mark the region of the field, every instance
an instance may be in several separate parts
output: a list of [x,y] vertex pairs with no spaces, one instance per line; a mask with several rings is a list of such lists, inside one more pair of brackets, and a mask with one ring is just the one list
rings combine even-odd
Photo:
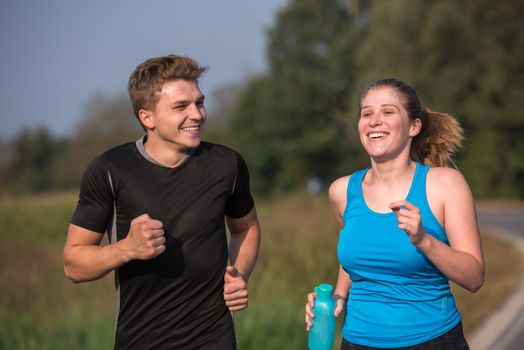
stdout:
[[[0,202],[0,349],[20,350],[73,349],[112,349],[115,293],[112,275],[98,281],[85,284],[75,284],[64,278],[61,253],[67,227],[76,199],[74,192],[4,199]],[[317,284],[324,282],[335,284],[337,270],[336,247],[338,230],[325,195],[315,196],[303,192],[257,204],[263,232],[263,239],[259,261],[249,283],[250,305],[248,310],[236,314],[236,325],[240,350],[259,349],[306,349],[307,340],[303,312],[306,294]],[[499,306],[517,285],[520,274],[519,252],[506,242],[483,232],[484,251],[487,265],[487,277],[485,285],[479,292],[472,294],[454,287],[457,302],[462,313],[466,335],[471,333],[490,312]]]

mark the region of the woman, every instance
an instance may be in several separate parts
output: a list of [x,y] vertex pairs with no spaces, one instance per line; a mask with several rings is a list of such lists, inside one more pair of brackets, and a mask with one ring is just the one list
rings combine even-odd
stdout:
[[[371,167],[333,181],[329,191],[329,199],[341,228],[338,247],[340,265],[337,283],[334,294],[337,302],[335,312],[336,317],[346,306],[346,314],[342,330],[343,341],[340,349],[398,348],[407,349],[469,349],[462,331],[461,317],[450,291],[448,279],[472,292],[478,291],[484,280],[484,264],[473,198],[468,185],[459,171],[446,167],[462,139],[462,130],[454,118],[445,114],[433,112],[423,107],[415,91],[405,83],[395,79],[384,79],[373,82],[364,89],[361,95],[358,129],[362,145],[370,157]],[[310,293],[306,307],[306,322],[308,331],[312,325],[315,294]]]

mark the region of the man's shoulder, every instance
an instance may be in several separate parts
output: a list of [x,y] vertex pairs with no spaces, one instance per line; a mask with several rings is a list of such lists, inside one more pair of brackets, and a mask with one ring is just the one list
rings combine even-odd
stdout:
[[122,144],[113,147],[107,150],[100,155],[101,156],[109,158],[116,158],[129,154],[135,150],[136,148],[135,142],[130,142]]
[[91,162],[91,166],[106,166],[109,164],[117,165],[123,162],[125,163],[134,158],[133,156],[136,152],[136,147],[134,142],[130,142],[115,146],[107,150],[93,158]]
[[202,141],[197,151],[203,154],[213,155],[219,157],[236,159],[240,155],[237,151],[230,147],[225,145],[208,142]]

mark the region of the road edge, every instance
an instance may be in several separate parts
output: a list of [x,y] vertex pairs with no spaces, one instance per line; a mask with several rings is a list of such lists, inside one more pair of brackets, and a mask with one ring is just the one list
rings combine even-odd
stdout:
[[492,232],[493,236],[502,237],[510,241],[514,246],[520,250],[522,258],[521,260],[523,267],[520,278],[520,282],[515,292],[506,300],[504,304],[479,326],[473,334],[467,339],[471,350],[488,350],[494,345],[495,341],[501,337],[510,327],[510,326],[524,310],[524,240],[508,231],[493,226],[481,225],[484,230]]

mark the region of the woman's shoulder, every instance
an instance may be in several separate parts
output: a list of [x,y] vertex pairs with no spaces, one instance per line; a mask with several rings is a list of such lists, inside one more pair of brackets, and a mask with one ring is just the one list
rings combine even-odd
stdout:
[[347,195],[347,189],[351,175],[347,175],[339,178],[333,181],[330,186],[328,191],[328,195],[331,206],[337,217],[337,221],[338,219],[341,226],[342,224],[341,218],[346,205]]
[[470,196],[470,188],[463,174],[457,169],[445,167],[433,167],[428,171],[427,180],[427,184],[426,186],[428,194],[435,196],[444,200],[444,198],[455,198],[461,195]]
[[465,182],[465,178],[460,171],[454,168],[446,167],[431,167],[428,171],[428,182],[439,185],[446,186],[452,186],[460,184]]
[[348,185],[351,175],[347,175],[342,177],[341,177],[333,181],[330,186],[328,192],[329,198],[331,202],[335,202],[345,201],[346,197],[346,194]]
[[329,188],[329,194],[333,191],[337,192],[342,190],[345,192],[347,188],[351,175],[347,175],[339,178],[338,178],[332,182]]
[[427,173],[426,188],[427,200],[434,215],[443,226],[445,224],[444,216],[447,209],[455,210],[458,207],[465,206],[472,201],[472,195],[468,185],[462,173],[457,169],[445,167],[431,167]]

